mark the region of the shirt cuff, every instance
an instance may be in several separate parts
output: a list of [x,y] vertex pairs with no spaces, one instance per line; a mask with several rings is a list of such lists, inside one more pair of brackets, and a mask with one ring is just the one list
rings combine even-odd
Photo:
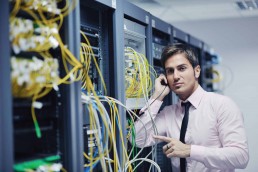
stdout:
[[193,161],[194,160],[201,162],[205,161],[204,160],[205,154],[205,147],[196,145],[191,145],[191,148],[190,157]]

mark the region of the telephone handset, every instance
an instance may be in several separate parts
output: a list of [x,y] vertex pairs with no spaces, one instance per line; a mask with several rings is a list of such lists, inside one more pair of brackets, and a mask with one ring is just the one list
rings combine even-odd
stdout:
[[161,85],[168,86],[168,84],[164,82],[166,81],[162,80],[161,81]]

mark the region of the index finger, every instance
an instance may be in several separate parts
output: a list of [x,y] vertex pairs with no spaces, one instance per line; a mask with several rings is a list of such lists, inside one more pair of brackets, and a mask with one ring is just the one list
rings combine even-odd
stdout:
[[171,141],[171,138],[165,136],[153,135],[153,138],[158,139],[164,141],[168,143]]

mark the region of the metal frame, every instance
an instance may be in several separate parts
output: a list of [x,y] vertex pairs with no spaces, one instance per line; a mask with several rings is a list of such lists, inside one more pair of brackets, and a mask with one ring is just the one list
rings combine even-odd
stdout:
[[175,27],[173,27],[173,33],[172,31],[173,35],[173,38],[176,39],[177,39],[186,43],[189,43],[189,35],[181,30]]
[[11,74],[10,59],[10,55],[9,32],[9,1],[2,1],[0,8],[0,17],[1,15],[0,21],[1,29],[0,40],[0,44],[2,47],[0,50],[1,57],[0,58],[0,74],[1,78],[0,91],[1,102],[0,105],[0,141],[0,171],[6,171],[10,172],[13,171],[13,163],[14,159],[13,150],[13,130],[12,107],[12,99],[11,82],[10,78]]
[[123,12],[127,19],[127,17],[128,17],[137,21],[146,24],[144,25],[149,25],[150,21],[150,13],[133,4],[128,2],[129,1],[122,0],[123,4],[122,4],[124,8],[123,7]]
[[200,42],[200,40],[196,38],[191,35],[189,35],[189,44],[193,46],[202,50],[203,44],[201,40]]
[[[124,46],[124,28],[122,20],[123,21],[124,20],[123,13],[123,5],[122,1],[117,1],[116,7],[117,7],[113,15],[113,33],[117,33],[113,35],[114,43],[114,72],[115,70],[114,74],[114,88],[115,92],[114,93],[115,98],[119,100],[124,104],[125,104],[125,86],[124,82],[125,78],[124,79],[125,67]],[[126,130],[127,121],[126,123],[126,115],[125,110],[121,107],[119,106],[118,108],[120,116],[122,128],[123,129],[119,129],[122,130],[123,135],[126,135],[127,131]],[[121,146],[121,142],[117,142],[117,149],[119,153],[119,157],[122,159],[119,161],[122,161],[123,154],[123,150]],[[117,134],[117,140],[123,139],[124,143],[126,143],[126,138],[120,138],[120,134]]]
[[[65,133],[67,133],[65,137],[66,149],[66,153],[64,163],[67,167],[66,166],[67,171],[71,171],[82,172],[84,171],[83,166],[84,165],[83,158],[83,129],[81,103],[81,82],[76,82],[65,86],[67,87],[67,93],[64,101],[66,109],[65,115],[66,120],[64,121],[66,124],[65,129]],[[65,25],[66,30],[65,37],[66,41],[71,52],[78,58],[80,54],[80,10],[79,1],[76,7],[67,17]]]
[[165,33],[169,35],[171,35],[172,31],[171,25],[170,25],[164,21],[152,15],[151,18],[151,24],[152,28],[154,28]]
[[170,39],[170,44],[173,44],[174,40],[173,31],[174,33],[174,28],[171,24],[170,26],[171,30]]
[[[116,8],[116,4],[118,3],[116,2],[117,0],[96,0],[97,2],[101,3],[109,7],[114,8],[115,9]],[[119,1],[119,0],[118,0]]]

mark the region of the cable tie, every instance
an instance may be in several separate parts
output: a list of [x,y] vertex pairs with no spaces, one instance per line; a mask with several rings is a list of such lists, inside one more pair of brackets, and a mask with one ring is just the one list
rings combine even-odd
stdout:
[[48,7],[47,10],[48,12],[52,12],[53,11],[51,7]]
[[50,170],[53,171],[61,171],[62,169],[62,164],[60,163],[55,163],[51,165]]
[[61,10],[60,9],[56,9],[55,12],[57,14],[61,14]]
[[42,83],[46,82],[46,77],[44,76],[40,76],[36,77],[35,81],[38,83]]
[[43,107],[43,103],[36,101],[34,102],[33,102],[32,106],[37,109],[41,109]]
[[53,85],[53,89],[56,91],[59,91],[59,86],[58,88],[57,84],[54,83]]
[[52,28],[50,29],[52,33],[57,34],[58,33],[58,29],[56,28]]
[[50,35],[49,40],[54,49],[58,47],[59,44],[57,40],[52,36],[51,37]]
[[82,94],[81,97],[86,103],[89,103],[91,99],[90,98],[89,96]]
[[19,54],[20,52],[20,48],[16,45],[13,44],[12,48],[13,46],[13,50],[15,54]]
[[70,73],[70,77],[71,81],[74,81],[75,79],[73,73]]

